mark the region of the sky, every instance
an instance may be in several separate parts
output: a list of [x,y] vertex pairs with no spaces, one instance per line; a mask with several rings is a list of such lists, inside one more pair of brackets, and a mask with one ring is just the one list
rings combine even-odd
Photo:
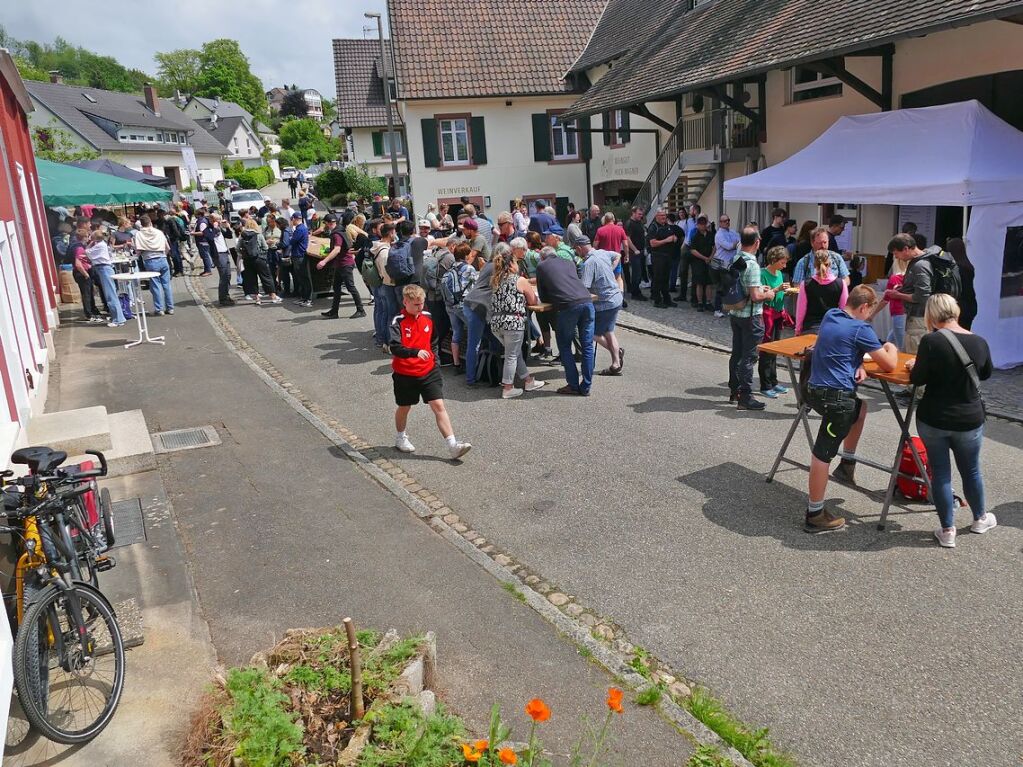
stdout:
[[[220,0],[179,0],[135,6],[119,4],[113,12],[103,13],[95,4],[58,0],[0,0],[0,22],[13,37],[51,43],[58,36],[98,54],[112,56],[125,66],[156,74],[153,52],[200,47],[202,43],[215,38],[236,38],[249,60],[253,73],[262,80],[265,90],[287,83],[316,89],[329,99],[336,98],[331,40],[335,38],[377,36],[375,21],[363,17],[364,12],[380,12],[387,36],[386,0]],[[364,33],[363,26],[372,26],[371,32]],[[133,9],[145,7],[144,15]]]

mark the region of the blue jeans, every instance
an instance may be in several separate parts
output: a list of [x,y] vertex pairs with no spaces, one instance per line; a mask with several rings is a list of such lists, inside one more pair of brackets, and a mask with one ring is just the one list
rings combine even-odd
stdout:
[[212,272],[214,264],[210,252],[210,244],[204,240],[196,240],[196,246],[203,263],[203,272]]
[[897,348],[901,351],[904,344],[905,334],[906,314],[896,315],[891,316],[892,323],[892,327],[886,339],[889,342],[893,342]]
[[171,287],[171,273],[166,257],[144,258],[145,270],[159,273],[158,277],[149,280],[149,286],[153,297],[154,311],[159,312],[169,309],[173,309],[174,305]]
[[397,313],[397,307],[395,303],[393,286],[381,285],[374,288],[374,308],[373,312],[374,328],[374,340],[378,346],[389,343],[389,323]]
[[94,265],[93,269],[99,280],[100,287],[102,292],[107,306],[111,321],[120,324],[124,324],[125,320],[118,297],[117,290],[112,275],[114,274],[112,265]]
[[[587,302],[569,308],[559,310],[556,319],[556,336],[561,360],[565,370],[566,379],[569,386],[583,394],[588,394],[591,387],[595,363],[594,333],[595,311],[592,303]],[[572,349],[572,341],[577,328],[582,354],[582,365],[581,378],[575,362]]]
[[486,320],[463,303],[462,312],[467,328],[467,336],[466,347],[462,349],[466,370],[466,381],[469,385],[476,383],[476,373],[478,352],[486,324]]
[[183,266],[179,242],[175,240],[169,240],[168,242],[170,251],[169,254],[173,267],[174,274],[180,274],[183,270]]
[[229,251],[219,252],[218,250],[217,255],[216,264],[219,275],[218,292],[218,298],[221,303],[230,300],[230,288],[232,261]]
[[942,527],[949,528],[954,527],[954,505],[952,485],[950,450],[953,455],[964,485],[963,491],[975,520],[985,515],[985,495],[980,466],[980,456],[983,439],[983,425],[970,431],[951,431],[932,428],[918,419],[917,424],[918,431],[927,451],[927,458],[932,474],[932,486],[934,501]]

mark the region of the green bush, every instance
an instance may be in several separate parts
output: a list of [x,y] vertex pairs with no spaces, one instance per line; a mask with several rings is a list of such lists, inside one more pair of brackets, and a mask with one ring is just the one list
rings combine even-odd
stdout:
[[244,189],[260,189],[273,183],[274,179],[273,171],[269,167],[264,166],[245,170],[233,176],[239,183],[240,187]]
[[287,710],[289,699],[280,690],[280,682],[270,676],[263,670],[255,668],[236,668],[228,672],[226,688],[232,700],[224,715],[224,721],[232,737],[238,744],[235,754],[251,767],[287,767],[293,763],[291,756],[304,753],[302,726],[297,722],[298,715]]
[[317,195],[321,198],[326,199],[333,198],[334,196],[347,194],[349,190],[345,171],[336,169],[330,169],[318,175],[315,180],[315,186]]

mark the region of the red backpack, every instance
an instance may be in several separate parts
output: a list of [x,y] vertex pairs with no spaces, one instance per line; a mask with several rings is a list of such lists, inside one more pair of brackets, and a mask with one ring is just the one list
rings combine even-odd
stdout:
[[[915,501],[928,501],[928,490],[927,485],[913,481],[907,477],[921,478],[909,444],[907,443],[903,447],[899,470],[900,474],[897,478],[897,487],[901,495],[908,500]],[[929,479],[932,479],[932,473],[929,466],[926,449],[921,439],[915,436],[911,438],[920,458]]]

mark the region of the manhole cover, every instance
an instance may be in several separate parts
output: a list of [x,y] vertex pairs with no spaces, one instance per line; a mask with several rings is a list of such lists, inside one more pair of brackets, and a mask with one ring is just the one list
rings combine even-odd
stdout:
[[140,498],[133,498],[112,502],[111,507],[114,525],[115,541],[114,548],[135,544],[147,540]]
[[165,453],[199,448],[222,444],[216,429],[212,426],[206,426],[156,433],[152,435],[155,453]]

